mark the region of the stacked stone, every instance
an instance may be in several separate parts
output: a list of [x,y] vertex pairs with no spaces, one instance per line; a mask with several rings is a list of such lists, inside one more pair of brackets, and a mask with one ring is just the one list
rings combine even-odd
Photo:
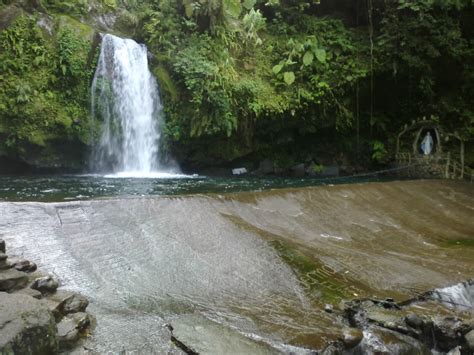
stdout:
[[87,335],[93,322],[93,317],[85,311],[89,303],[87,299],[82,295],[66,291],[57,291],[59,284],[58,280],[52,276],[42,276],[36,272],[37,266],[28,260],[17,260],[9,261],[4,240],[0,239],[0,353],[17,354],[53,354],[76,347],[80,339]]

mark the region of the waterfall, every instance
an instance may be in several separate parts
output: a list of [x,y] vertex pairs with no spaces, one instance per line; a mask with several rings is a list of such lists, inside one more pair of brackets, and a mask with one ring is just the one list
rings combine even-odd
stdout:
[[164,168],[160,162],[159,146],[160,140],[160,127],[163,121],[162,110],[157,83],[148,67],[147,48],[130,39],[123,39],[107,33],[103,38],[99,59],[92,86],[92,115],[101,126],[99,140],[95,147],[92,159],[92,168],[99,172],[112,172],[119,175],[132,176],[145,176],[156,173]]

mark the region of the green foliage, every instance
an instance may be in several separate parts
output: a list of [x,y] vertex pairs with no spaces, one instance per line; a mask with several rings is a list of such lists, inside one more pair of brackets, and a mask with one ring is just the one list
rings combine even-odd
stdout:
[[[444,129],[456,133],[467,141],[474,137],[474,111],[471,99],[474,95],[474,5],[468,0],[404,0],[359,2],[346,6],[345,2],[328,2],[321,6],[318,1],[280,0],[41,0],[41,6],[27,11],[46,12],[54,18],[53,33],[49,35],[37,25],[35,18],[23,16],[0,33],[0,134],[3,146],[20,152],[26,144],[47,145],[50,140],[59,137],[87,141],[89,129],[89,87],[95,64],[91,51],[92,31],[84,22],[97,23],[95,16],[112,14],[117,17],[116,32],[129,32],[130,37],[145,43],[152,54],[151,66],[160,83],[167,119],[164,131],[179,154],[194,161],[226,161],[247,154],[281,156],[282,163],[297,162],[303,152],[312,152],[324,138],[349,155],[362,155],[370,162],[385,163],[390,156],[394,137],[401,127],[415,117],[437,115]],[[216,144],[226,147],[216,151]]]
[[43,6],[54,11],[65,13],[69,15],[83,15],[87,13],[88,4],[88,0],[72,0],[74,1],[66,0],[42,0],[41,2]]
[[190,116],[190,136],[199,136],[203,134],[214,134],[222,131],[229,137],[236,128],[237,120],[232,108],[232,98],[227,89],[229,81],[235,80],[236,75],[232,59],[227,49],[222,47],[211,46],[210,36],[202,35],[191,38],[190,45],[177,54],[174,65],[175,71],[184,77],[184,83],[191,97],[191,104],[201,109]]
[[[383,75],[397,82],[397,98],[399,107],[403,107],[404,111],[397,120],[399,126],[417,116],[435,114],[441,117],[440,123],[448,130],[459,129],[463,131],[465,139],[472,138],[473,116],[469,97],[474,93],[474,85],[472,79],[474,57],[472,31],[472,22],[467,18],[472,17],[473,7],[468,1],[452,0],[445,1],[425,0],[414,2],[406,0],[400,0],[388,5],[380,22],[381,26],[376,41],[375,54],[377,58],[376,69],[379,76]],[[459,16],[464,12],[466,16]],[[385,129],[390,129],[387,124]]]
[[375,162],[380,163],[384,162],[387,158],[388,153],[383,143],[379,141],[373,141],[372,144],[372,158]]
[[0,78],[2,82],[0,86],[0,117],[3,139],[3,148],[21,153],[28,144],[45,146],[50,139],[69,139],[74,137],[87,140],[88,102],[88,85],[93,63],[87,63],[89,45],[68,29],[60,30],[56,38],[45,38],[41,30],[36,24],[36,19],[24,16],[17,19],[15,23],[0,34]]

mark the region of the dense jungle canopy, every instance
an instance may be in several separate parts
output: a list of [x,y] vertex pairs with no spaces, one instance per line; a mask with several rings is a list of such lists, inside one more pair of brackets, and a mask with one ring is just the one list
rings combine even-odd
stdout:
[[164,130],[166,142],[163,148],[170,151],[182,165],[188,168],[232,164],[254,164],[266,158],[272,159],[283,169],[296,163],[311,160],[319,164],[335,164],[343,160],[365,167],[388,163],[393,156],[396,137],[405,124],[426,117],[466,142],[466,162],[473,167],[474,103],[474,2],[468,0],[122,0],[0,0],[0,156],[39,167],[56,167],[82,169],[86,166],[88,150],[98,135],[98,122],[92,119],[90,111],[90,88],[96,64],[101,33],[113,33],[146,44],[150,53],[150,65],[159,82],[166,119]]

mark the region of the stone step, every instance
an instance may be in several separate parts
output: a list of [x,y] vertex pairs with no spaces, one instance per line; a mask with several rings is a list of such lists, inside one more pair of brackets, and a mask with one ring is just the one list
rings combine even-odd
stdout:
[[8,269],[0,271],[0,291],[10,291],[22,288],[26,286],[28,282],[28,276],[26,273],[13,269]]

